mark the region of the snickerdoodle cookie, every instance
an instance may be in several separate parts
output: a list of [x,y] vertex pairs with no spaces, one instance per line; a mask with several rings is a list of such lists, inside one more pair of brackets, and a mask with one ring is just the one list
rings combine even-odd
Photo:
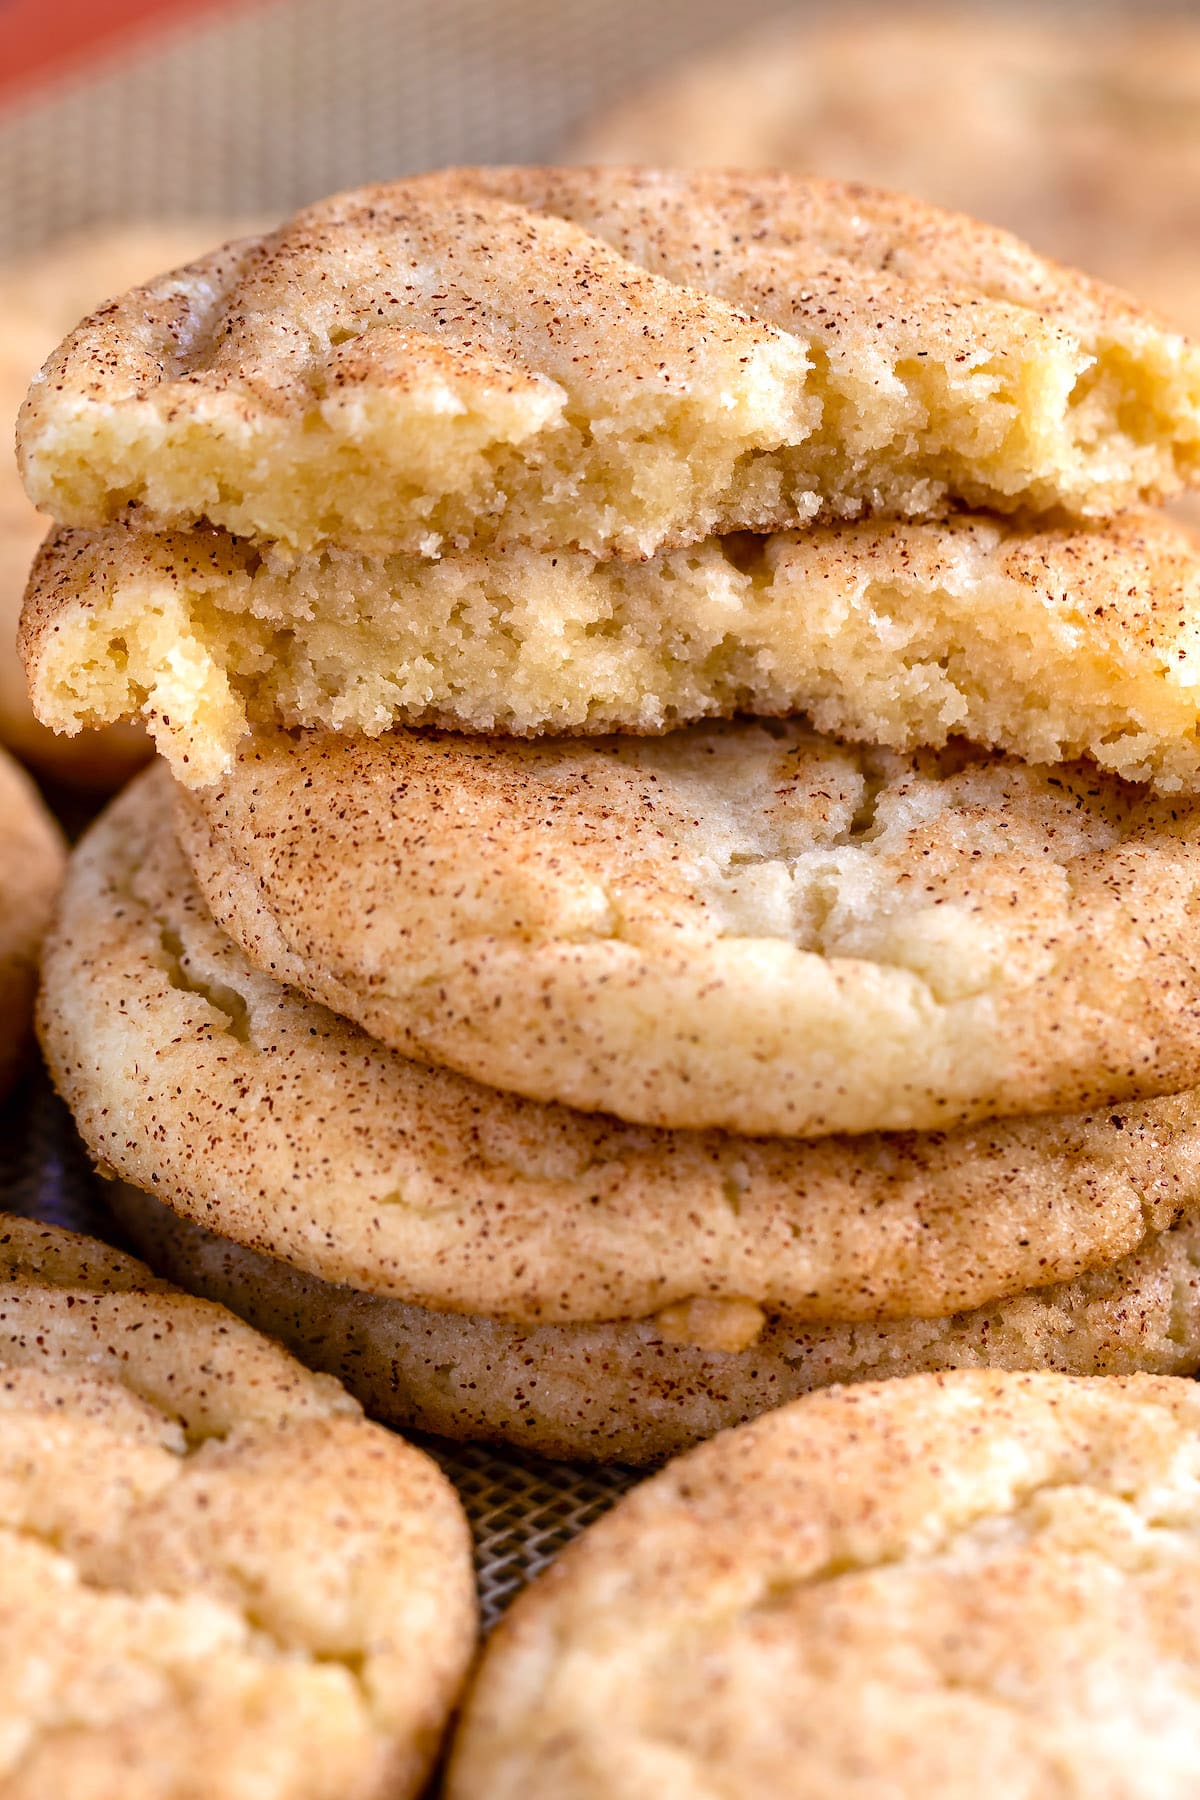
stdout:
[[168,779],[157,769],[128,788],[76,851],[45,960],[39,1024],[51,1069],[97,1163],[221,1234],[326,1278],[428,1307],[536,1324],[655,1317],[661,1329],[728,1350],[753,1341],[769,1316],[827,1321],[944,1315],[1110,1263],[1195,1211],[1200,1192],[1200,1113],[1194,1093],[1080,1115],[1029,1118],[937,1134],[798,1142],[650,1130],[517,1098],[406,1059],[255,969],[212,921],[170,831]]
[[329,1376],[312,1374],[222,1308],[168,1288],[139,1263],[104,1246],[27,1220],[0,1220],[0,1538],[5,1566],[0,1624],[0,1789],[7,1800],[194,1800],[395,1800],[421,1792],[475,1644],[475,1606],[468,1528],[454,1492],[429,1458],[362,1418],[357,1404]]
[[[0,412],[7,430],[18,411],[32,376],[65,333],[102,300],[160,272],[180,265],[231,232],[219,223],[168,219],[107,225],[58,240],[36,252],[0,267]],[[69,738],[45,727],[33,715],[22,667],[12,648],[30,565],[51,521],[37,513],[22,490],[11,450],[0,458],[0,741],[42,771],[75,786],[104,790],[118,785],[148,756],[150,747],[143,734],[120,724]]]
[[780,534],[716,536],[640,563],[513,546],[424,558],[333,549],[283,562],[221,532],[59,531],[35,564],[21,635],[28,676],[39,717],[59,731],[134,717],[147,721],[178,778],[194,786],[220,778],[253,723],[378,735],[397,723],[515,734],[662,731],[704,716],[807,714],[822,730],[899,749],[944,744],[951,733],[1041,763],[1087,756],[1109,771],[1174,792],[1200,788],[1200,544],[1181,524],[1144,509],[1092,527],[1032,526],[974,514],[936,523],[860,522]]
[[262,733],[217,786],[178,793],[179,828],[211,910],[257,963],[398,1048],[515,1092],[656,1125],[795,1135],[950,1127],[966,1120],[1083,1108],[1200,1082],[1200,800],[1155,798],[1086,764],[1031,766],[963,747],[907,755],[839,744],[798,722],[737,721],[647,738],[521,741],[395,731],[371,742],[328,734]]
[[812,1395],[698,1448],[628,1494],[519,1599],[492,1639],[466,1705],[447,1782],[450,1800],[622,1800],[654,1793],[689,1800],[770,1795],[780,1800],[972,1800],[982,1791],[1037,1800],[1101,1793],[1127,1800],[1191,1800],[1200,1722],[1200,1390],[1192,1381],[1144,1376],[1105,1380],[975,1371],[891,1381]]
[[331,1282],[214,1234],[125,1183],[111,1183],[107,1195],[116,1216],[151,1264],[180,1285],[219,1301],[283,1342],[308,1364],[337,1375],[376,1418],[454,1438],[507,1442],[551,1457],[642,1464],[658,1461],[809,1391],[832,1384],[967,1367],[1048,1369],[1083,1375],[1194,1374],[1200,1365],[1200,1222],[1189,1214],[1110,1266],[944,1318],[830,1324],[769,1319],[752,1346],[723,1349],[686,1341],[687,1318],[528,1326],[493,1317],[437,1312]]
[[30,498],[65,525],[142,522],[156,529],[207,522],[300,551],[327,544],[432,553],[472,543],[513,542],[642,556],[719,531],[797,526],[821,517],[934,516],[951,504],[1107,516],[1136,500],[1170,495],[1200,474],[1200,351],[1119,294],[1040,258],[1005,233],[904,197],[793,176],[517,168],[453,170],[354,191],[311,206],[274,232],[233,245],[95,312],[45,365],[22,411],[19,452]]

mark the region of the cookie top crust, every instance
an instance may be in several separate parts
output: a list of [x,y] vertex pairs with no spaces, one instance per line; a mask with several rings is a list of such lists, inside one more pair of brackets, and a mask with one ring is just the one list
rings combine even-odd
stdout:
[[439,1309],[545,1324],[655,1316],[665,1325],[693,1326],[692,1304],[746,1321],[748,1342],[766,1314],[827,1321],[941,1315],[1112,1262],[1195,1209],[1200,1141],[1194,1093],[1081,1116],[1028,1119],[947,1133],[805,1143],[647,1130],[518,1099],[392,1053],[350,1024],[257,971],[213,923],[171,833],[168,781],[157,769],[126,790],[75,852],[56,931],[45,953],[39,1027],[52,1072],[97,1163],[223,1236],[354,1288]]
[[0,1532],[6,1572],[0,1635],[0,1778],[7,1800],[68,1793],[96,1800],[186,1800],[200,1765],[213,1800],[374,1800],[420,1793],[475,1644],[475,1607],[468,1528],[454,1492],[428,1457],[363,1419],[358,1406],[331,1377],[311,1373],[221,1307],[173,1290],[131,1257],[30,1220],[0,1220]]
[[1007,234],[894,194],[793,176],[532,169],[458,169],[332,197],[264,237],[243,240],[92,314],[50,360],[31,388],[18,431],[23,475],[33,501],[66,525],[140,521],[156,529],[206,521],[300,551],[331,542],[433,553],[470,542],[516,542],[638,557],[718,531],[796,526],[823,516],[932,516],[955,504],[1105,516],[1137,500],[1174,494],[1200,468],[1200,352],[1120,295],[1040,258]]
[[835,1132],[938,1129],[976,1119],[1079,1108],[1183,1088],[1200,1079],[1200,963],[1193,918],[1200,885],[1200,803],[1157,798],[1084,765],[1029,766],[952,743],[942,752],[902,754],[840,744],[797,721],[736,721],[647,738],[521,741],[395,731],[369,743],[332,734],[261,734],[217,786],[177,794],[178,825],[210,908],[256,963],[397,1047],[505,1089],[646,1124],[808,1137]]
[[706,716],[806,714],[822,731],[903,750],[945,744],[953,734],[1040,763],[1090,758],[1109,771],[1171,793],[1200,791],[1200,545],[1193,530],[1164,513],[1141,508],[1095,526],[1039,526],[974,513],[926,523],[865,521],[762,535],[731,534],[635,563],[576,551],[472,550],[430,559],[336,549],[283,561],[221,531],[60,530],[47,541],[32,569],[20,644],[39,717],[57,731],[141,717],[178,779],[194,786],[220,779],[253,723],[376,735],[395,725],[434,725],[484,733],[658,733]]
[[967,1800],[985,1767],[996,1791],[1041,1799],[1106,1787],[1133,1800],[1184,1800],[1195,1778],[1191,1749],[1200,1725],[1200,1670],[1193,1623],[1200,1598],[1200,1394],[1192,1381],[1141,1376],[1118,1381],[972,1371],[837,1389],[799,1401],[699,1447],[624,1497],[521,1596],[491,1641],[464,1714],[447,1786],[451,1800],[581,1800],[658,1791],[686,1799],[756,1792],[836,1800],[931,1794]]

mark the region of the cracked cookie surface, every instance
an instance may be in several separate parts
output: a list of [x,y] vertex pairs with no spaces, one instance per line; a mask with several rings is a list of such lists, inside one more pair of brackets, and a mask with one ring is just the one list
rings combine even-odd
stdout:
[[246,239],[97,311],[66,342],[34,382],[20,419],[20,457],[29,496],[65,525],[142,522],[156,529],[207,522],[300,552],[326,543],[431,553],[472,543],[518,542],[640,557],[720,531],[804,525],[819,517],[933,517],[956,505],[1105,517],[1138,500],[1170,496],[1200,473],[1200,352],[1120,295],[1041,259],[1004,233],[895,195],[794,177],[525,168],[452,170],[332,197],[259,239]]
[[801,1142],[646,1129],[524,1100],[400,1057],[345,1021],[258,971],[214,924],[171,833],[169,781],[158,769],[126,791],[76,850],[45,964],[39,1027],[52,1072],[97,1162],[216,1232],[334,1281],[428,1307],[546,1324],[646,1317],[691,1342],[750,1343],[767,1316],[854,1320],[941,1315],[1110,1263],[1194,1212],[1200,1189],[1200,1117],[1194,1092],[1081,1115],[1028,1118],[951,1132]]
[[452,1800],[609,1800],[657,1792],[687,1800],[769,1793],[787,1800],[968,1800],[979,1793],[981,1769],[992,1792],[1049,1800],[1076,1793],[1108,1793],[1126,1800],[1186,1800],[1194,1788],[1200,1692],[1195,1620],[1200,1600],[1200,1393],[1192,1382],[1143,1376],[1111,1381],[973,1371],[868,1385],[811,1396],[699,1447],[624,1497],[519,1598],[491,1641],[465,1709],[447,1782]]
[[487,1316],[441,1313],[332,1283],[213,1234],[127,1184],[112,1183],[108,1200],[123,1227],[154,1267],[185,1287],[220,1302],[285,1343],[309,1365],[337,1375],[377,1419],[451,1438],[505,1442],[554,1458],[637,1464],[654,1463],[798,1396],[829,1385],[958,1368],[1046,1369],[1081,1375],[1192,1375],[1200,1365],[1200,1220],[1189,1214],[1110,1266],[946,1317],[837,1324],[766,1319],[754,1344],[722,1349],[668,1336],[660,1320],[529,1326]]
[[638,563],[514,547],[425,558],[331,550],[283,562],[221,532],[61,531],[46,543],[35,564],[22,624],[22,650],[38,715],[59,731],[134,717],[145,719],[178,780],[197,786],[221,778],[254,723],[378,735],[397,723],[524,735],[626,731],[652,735],[705,716],[806,714],[823,731],[899,749],[943,745],[953,733],[1038,763],[1088,757],[1111,772],[1174,792],[1200,788],[1200,545],[1183,525],[1143,509],[1094,527],[1033,527],[977,515],[924,524],[862,522],[789,533],[715,538]]
[[475,1644],[475,1605],[467,1524],[452,1489],[427,1456],[363,1419],[357,1403],[329,1376],[313,1374],[222,1308],[172,1289],[122,1252],[26,1219],[0,1220],[0,1531],[5,1571],[0,1621],[0,1792],[9,1800],[71,1794],[73,1800],[393,1800],[421,1791]]
[[647,739],[518,741],[394,732],[369,743],[327,734],[266,733],[251,741],[221,784],[176,795],[179,830],[211,910],[257,963],[398,1048],[509,1090],[643,1123],[791,1136],[949,1127],[972,1119],[1079,1108],[1192,1085],[1200,1076],[1200,803],[1157,798],[1085,765],[1031,767],[951,743],[943,752],[906,755],[838,744],[798,723],[740,721]]

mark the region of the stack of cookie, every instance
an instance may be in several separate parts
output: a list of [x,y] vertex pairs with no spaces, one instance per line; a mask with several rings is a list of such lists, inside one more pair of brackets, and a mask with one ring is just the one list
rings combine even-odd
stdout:
[[1200,555],[1185,531],[1144,507],[1200,476],[1200,352],[1114,293],[1041,260],[1005,234],[894,196],[796,178],[527,170],[453,172],[344,196],[132,294],[88,319],[47,366],[21,416],[28,491],[62,523],[36,564],[22,629],[36,708],[58,730],[140,716],[168,760],[129,788],[78,849],[45,969],[41,1034],[53,1072],[133,1234],[175,1277],[225,1299],[347,1382],[383,1417],[565,1453],[647,1461],[823,1382],[969,1364],[1187,1373],[1200,1365],[1200,735]]

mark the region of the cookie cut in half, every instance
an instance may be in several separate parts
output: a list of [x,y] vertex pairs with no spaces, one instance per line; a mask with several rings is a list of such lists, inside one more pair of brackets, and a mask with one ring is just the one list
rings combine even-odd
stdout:
[[35,563],[22,628],[22,646],[37,713],[58,732],[135,717],[147,721],[178,778],[193,786],[219,779],[252,724],[315,728],[376,736],[398,723],[525,735],[622,731],[650,735],[705,716],[807,714],[821,730],[905,750],[959,736],[1041,763],[1088,756],[1104,769],[1172,791],[1200,788],[1200,545],[1185,527],[1144,510],[1094,527],[1024,527],[976,514],[924,525],[867,522],[763,536],[714,537],[641,563],[516,547],[426,559],[334,549],[284,562],[222,532],[59,531]]
[[649,1130],[516,1098],[393,1053],[349,1023],[257,971],[212,921],[170,832],[168,782],[160,769],[128,788],[76,851],[44,966],[39,1028],[52,1072],[97,1163],[202,1225],[331,1281],[435,1309],[548,1325],[653,1316],[662,1332],[725,1350],[751,1345],[770,1317],[855,1320],[944,1315],[1110,1263],[1195,1211],[1200,1200],[1200,1109],[1195,1092],[1091,1114],[1024,1119],[949,1133],[803,1142]]
[[1195,1626],[1200,1600],[1200,1394],[1194,1382],[1144,1376],[1111,1381],[973,1371],[868,1385],[809,1397],[701,1446],[625,1496],[520,1597],[490,1642],[466,1705],[448,1775],[449,1800],[615,1800],[656,1793],[683,1800],[768,1794],[781,1800],[968,1800],[982,1790],[1040,1800],[1102,1792],[1133,1800],[1187,1800],[1195,1788],[1195,1746],[1200,1729],[1200,1663]]
[[893,194],[790,176],[519,168],[453,170],[338,195],[98,310],[71,335],[34,382],[20,420],[20,456],[28,495],[64,525],[143,522],[155,530],[207,522],[299,551],[332,544],[432,554],[454,545],[515,542],[640,557],[720,531],[797,526],[821,517],[933,516],[952,504],[1102,516],[1193,483],[1200,471],[1200,351],[1121,295],[1040,258],[1005,233]]
[[61,832],[45,807],[33,783],[10,757],[0,748],[0,1093],[12,1082],[30,1035],[39,951],[64,871],[66,852]]
[[256,963],[398,1048],[507,1090],[655,1125],[795,1136],[937,1128],[1020,1113],[1073,1110],[1200,1083],[1200,801],[1156,798],[1084,764],[1032,767],[962,746],[908,755],[839,744],[799,722],[734,721],[648,739],[502,740],[396,731],[371,743],[327,734],[255,738],[220,785],[176,793],[179,828],[211,911]]
[[474,1647],[476,1612],[468,1526],[452,1488],[427,1456],[362,1418],[358,1404],[330,1377],[312,1373],[222,1308],[167,1287],[138,1262],[103,1245],[25,1219],[0,1220],[0,1533],[5,1569],[0,1632],[0,1784],[6,1799],[177,1800],[202,1793],[213,1800],[396,1800],[422,1792]]
[[741,1348],[689,1342],[687,1318],[527,1326],[494,1317],[438,1312],[334,1283],[216,1235],[127,1184],[111,1183],[107,1197],[119,1221],[152,1265],[184,1287],[218,1301],[285,1343],[309,1365],[336,1374],[376,1418],[450,1438],[504,1442],[554,1458],[642,1464],[659,1461],[807,1392],[839,1382],[875,1380],[933,1370],[967,1368],[1048,1369],[1083,1375],[1194,1374],[1200,1365],[1200,1221],[1190,1214],[1107,1267],[945,1318],[843,1323],[768,1320],[754,1344]]

